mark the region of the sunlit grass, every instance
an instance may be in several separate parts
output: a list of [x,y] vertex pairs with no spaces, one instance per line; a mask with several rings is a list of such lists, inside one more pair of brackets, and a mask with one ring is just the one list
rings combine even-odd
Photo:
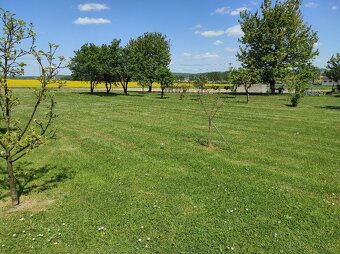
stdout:
[[[35,172],[40,169],[45,169],[45,176],[28,183],[27,187],[36,186],[28,195],[23,197],[23,207],[15,212],[10,212],[3,201],[0,210],[0,253],[292,253],[339,253],[340,225],[339,219],[340,205],[340,141],[339,137],[340,115],[340,98],[324,96],[303,98],[298,108],[287,107],[287,96],[252,96],[250,105],[245,104],[243,96],[232,97],[224,94],[226,102],[215,118],[215,123],[228,142],[224,142],[216,132],[212,136],[213,146],[209,148],[203,145],[207,137],[207,120],[194,94],[187,94],[181,101],[178,94],[169,93],[167,99],[159,100],[159,94],[130,93],[129,97],[116,92],[106,96],[104,89],[90,96],[87,89],[62,89],[54,92],[57,102],[57,122],[58,136],[56,140],[32,152],[16,166],[30,168]],[[33,95],[28,89],[13,89],[23,101],[18,107],[17,115],[23,119],[29,112],[27,102],[32,101]],[[47,105],[42,105],[42,114]]]

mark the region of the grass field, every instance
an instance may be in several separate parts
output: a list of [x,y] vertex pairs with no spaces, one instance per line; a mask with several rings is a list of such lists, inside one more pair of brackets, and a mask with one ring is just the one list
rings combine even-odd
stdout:
[[[333,96],[305,97],[298,108],[287,107],[287,96],[252,96],[250,105],[243,103],[245,97],[229,98],[223,94],[226,102],[217,115],[215,122],[229,143],[224,142],[217,133],[213,133],[213,147],[204,146],[207,135],[207,121],[193,93],[180,100],[178,94],[169,94],[169,98],[161,100],[158,94],[146,94],[132,93],[128,97],[117,93],[106,96],[104,92],[89,95],[86,90],[63,89],[55,92],[58,116],[57,122],[58,139],[36,150],[15,165],[20,168],[32,168],[33,180],[27,183],[28,195],[23,197],[23,205],[18,210],[12,211],[5,199],[0,202],[0,253],[7,253],[295,253],[340,253],[340,177],[340,97]],[[33,97],[29,89],[14,89],[24,102],[20,104],[18,116],[25,117],[29,109],[26,103]]]

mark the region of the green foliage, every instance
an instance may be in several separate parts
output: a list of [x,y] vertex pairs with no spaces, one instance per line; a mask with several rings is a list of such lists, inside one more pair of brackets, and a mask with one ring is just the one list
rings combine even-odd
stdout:
[[108,45],[104,44],[99,48],[99,52],[98,57],[100,60],[98,67],[100,80],[98,81],[105,83],[107,93],[109,93],[113,84],[116,84],[118,81],[118,77],[117,73],[119,64],[119,54],[118,56],[120,49],[120,40],[115,39]]
[[198,88],[199,89],[204,89],[206,84],[208,81],[207,77],[204,75],[197,75],[199,76],[195,76],[193,80],[193,83],[194,87]]
[[340,92],[340,83],[339,85],[340,79],[340,53],[335,54],[337,55],[331,57],[331,58],[327,63],[327,68],[325,72],[325,74],[328,78],[332,79],[336,84],[337,82],[337,91]]
[[315,70],[312,65],[309,65],[305,66],[301,66],[295,69],[292,69],[286,72],[285,79],[286,86],[288,90],[291,94],[291,102],[293,107],[296,107],[299,103],[304,93],[311,85],[311,80],[316,74],[315,75]]
[[68,66],[72,73],[73,79],[78,80],[85,81],[90,83],[90,90],[92,94],[94,91],[94,87],[102,80],[101,73],[101,67],[100,48],[94,44],[90,43],[91,44],[86,44],[82,45],[80,49],[74,52],[75,56],[71,60]]
[[300,8],[302,0],[295,0],[277,1],[273,4],[271,0],[266,0],[261,4],[260,14],[257,10],[254,14],[246,10],[240,13],[240,24],[244,34],[240,40],[241,44],[240,51],[238,58],[244,67],[260,71],[262,82],[270,84],[271,93],[275,93],[275,81],[283,79],[287,69],[294,69],[302,65],[308,65],[319,52],[312,47],[318,40],[317,34],[312,30],[311,26],[304,23],[302,14]]
[[[55,134],[55,130],[49,130],[56,116],[54,112],[55,102],[52,96],[50,99],[50,105],[46,114],[46,120],[37,120],[36,117],[39,106],[46,98],[46,94],[48,91],[48,85],[52,83],[59,83],[60,86],[63,83],[56,78],[60,70],[65,59],[64,57],[56,57],[55,55],[58,45],[49,43],[49,51],[37,50],[35,46],[35,34],[32,29],[32,26],[27,26],[24,21],[15,18],[14,14],[0,9],[0,17],[3,27],[0,38],[0,46],[1,50],[0,57],[0,106],[2,118],[0,126],[2,130],[0,134],[0,157],[6,161],[6,170],[8,178],[8,185],[13,205],[18,205],[20,201],[20,194],[16,189],[22,185],[17,177],[13,164],[27,154],[33,149],[43,144],[49,139],[54,138]],[[34,91],[35,97],[33,101],[33,108],[23,121],[19,118],[15,117],[16,107],[20,104],[20,100],[14,96],[12,90],[8,87],[7,78],[24,74],[24,64],[18,60],[25,55],[31,55],[37,60],[41,75],[37,78],[41,86]],[[30,39],[30,46],[28,50],[20,48],[23,43]]]
[[131,39],[129,43],[129,47],[131,51],[133,64],[134,68],[134,79],[143,82],[147,81],[149,86],[149,91],[151,93],[152,85],[157,79],[157,73],[159,69],[169,66],[171,60],[170,51],[170,43],[165,35],[158,33],[145,33],[136,39]]
[[161,67],[163,68],[159,68],[156,73],[156,81],[159,82],[159,83],[161,87],[161,98],[164,98],[164,90],[172,86],[174,81],[174,77],[172,73],[171,72],[168,67]]

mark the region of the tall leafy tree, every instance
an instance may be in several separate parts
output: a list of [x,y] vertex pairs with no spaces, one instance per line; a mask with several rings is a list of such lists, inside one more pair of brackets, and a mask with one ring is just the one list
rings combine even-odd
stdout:
[[152,85],[157,79],[157,71],[161,68],[169,66],[171,60],[170,51],[170,43],[166,36],[161,33],[156,32],[152,33],[147,32],[140,36],[136,39],[129,42],[132,55],[133,55],[134,73],[134,78],[138,81],[147,81],[149,86],[149,92],[153,91],[152,90]]
[[119,48],[117,58],[118,56],[118,64],[116,70],[117,78],[123,89],[125,95],[129,94],[128,93],[128,85],[131,80],[132,80],[133,74],[135,69],[133,59],[133,53],[131,47],[131,40],[125,47],[121,47]]
[[271,93],[275,94],[275,84],[277,80],[283,79],[287,69],[292,68],[294,69],[300,66],[308,65],[319,52],[313,48],[318,39],[317,33],[312,30],[311,26],[305,23],[300,8],[303,0],[285,0],[287,1],[276,0],[273,4],[273,0],[264,0],[259,11],[252,13],[248,11],[241,12],[239,21],[244,34],[239,40],[241,44],[240,51],[237,56],[244,68],[256,69],[261,72],[261,78],[263,82],[270,84]]
[[115,39],[108,45],[104,44],[100,47],[99,52],[99,56],[98,56],[100,60],[99,64],[97,67],[99,71],[99,81],[104,83],[106,88],[107,94],[108,92],[109,94],[113,84],[116,84],[118,81],[118,75],[117,75],[119,64],[120,40]]
[[[48,85],[57,82],[56,77],[65,58],[55,56],[58,46],[54,44],[49,44],[49,50],[45,52],[35,48],[35,34],[32,29],[32,25],[28,25],[22,20],[16,18],[14,14],[0,8],[0,21],[2,24],[0,32],[0,106],[1,112],[0,153],[0,157],[6,161],[6,167],[10,194],[13,205],[18,205],[20,201],[20,195],[23,191],[23,187],[18,178],[15,170],[14,163],[26,155],[33,149],[39,146],[49,139],[54,137],[55,130],[51,130],[52,121],[56,116],[54,112],[55,102],[51,95],[49,109],[46,116],[46,121],[36,119],[39,107],[47,97]],[[24,74],[24,63],[20,62],[20,58],[26,55],[32,55],[36,60],[40,69],[41,74],[38,78],[41,87],[35,90],[35,99],[32,110],[25,119],[20,119],[16,118],[14,113],[17,106],[20,102],[8,85],[8,78],[19,76]],[[24,49],[20,47],[28,41],[32,41],[29,49]]]
[[[339,85],[340,77],[340,55],[338,52],[337,54],[332,56],[331,59],[327,62],[326,73],[325,71],[326,76],[332,80],[337,84],[337,91],[340,91],[340,83]],[[333,87],[333,92],[335,89],[335,87]]]
[[73,79],[89,82],[90,86],[90,92],[93,93],[96,85],[100,82],[101,78],[101,74],[100,65],[101,61],[100,56],[100,47],[97,46],[91,43],[92,44],[86,44],[82,45],[80,49],[74,52],[75,56],[71,60],[69,64],[69,69],[71,70]]
[[165,89],[171,87],[174,81],[174,77],[170,70],[166,67],[161,67],[163,68],[158,69],[156,75],[157,73],[157,82],[159,82],[161,89],[161,99],[165,98],[164,97],[164,93]]

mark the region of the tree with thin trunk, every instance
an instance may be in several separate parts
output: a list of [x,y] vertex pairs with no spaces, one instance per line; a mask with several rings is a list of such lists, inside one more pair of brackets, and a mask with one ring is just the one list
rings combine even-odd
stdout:
[[[36,120],[38,109],[41,104],[47,97],[48,85],[57,82],[56,77],[65,59],[62,57],[56,58],[55,55],[58,46],[54,44],[49,44],[49,50],[46,52],[35,49],[35,34],[32,29],[32,25],[28,25],[22,20],[16,18],[14,14],[0,9],[0,19],[3,25],[0,38],[0,91],[1,127],[3,131],[0,134],[0,144],[1,148],[0,157],[6,161],[6,167],[7,171],[10,196],[13,205],[18,205],[20,202],[20,196],[24,188],[16,176],[14,163],[26,155],[33,149],[45,143],[47,140],[55,137],[55,130],[50,128],[56,116],[54,112],[55,104],[54,98],[50,96],[50,103],[48,112],[45,121]],[[8,85],[8,78],[18,76],[24,74],[24,63],[20,62],[20,58],[30,54],[37,60],[41,73],[37,80],[40,82],[40,88],[35,91],[35,100],[33,108],[27,119],[17,119],[13,116],[13,112],[19,103],[19,99],[15,97],[12,90]],[[20,48],[23,42],[31,40],[31,46],[26,50]]]
[[255,84],[259,81],[259,76],[256,70],[252,70],[241,68],[237,68],[239,69],[232,69],[230,72],[230,79],[233,85],[237,87],[239,86],[243,86],[245,90],[246,94],[246,103],[248,104],[250,100],[250,98],[249,89]]
[[255,69],[259,71],[263,82],[270,85],[270,90],[271,94],[275,94],[276,86],[275,88],[276,81],[283,79],[287,69],[294,69],[299,66],[309,64],[318,54],[318,50],[315,50],[314,46],[318,39],[317,33],[312,30],[311,26],[305,23],[300,8],[303,0],[276,0],[274,4],[272,0],[264,0],[259,11],[252,13],[248,10],[240,12],[240,25],[244,34],[239,40],[241,44],[239,53],[237,55],[238,59],[246,69]]
[[132,80],[134,68],[133,63],[133,58],[132,54],[131,45],[129,42],[125,47],[120,47],[118,51],[118,65],[116,69],[117,76],[118,80],[122,87],[124,92],[124,95],[128,95],[128,85],[131,80]]
[[[332,56],[331,58],[327,63],[325,74],[327,77],[333,81],[333,86],[332,90],[334,93],[337,89],[338,92],[340,92],[340,55],[338,52],[337,54]],[[336,90],[334,85],[334,84],[336,84]]]
[[174,77],[170,70],[166,67],[161,67],[157,72],[157,82],[159,82],[161,89],[161,99],[165,98],[164,97],[164,93],[165,89],[170,87],[172,86],[174,81]]
[[138,81],[147,81],[149,88],[148,92],[152,92],[152,86],[155,81],[156,83],[158,69],[169,66],[171,60],[170,51],[170,43],[165,35],[156,32],[152,33],[147,32],[140,36],[136,39],[132,39],[129,43],[131,51],[133,64],[134,68],[134,79]]
[[99,54],[98,56],[100,60],[98,68],[99,72],[99,81],[105,84],[107,94],[109,94],[112,88],[112,85],[116,85],[118,83],[119,79],[117,74],[119,62],[118,56],[120,49],[120,40],[114,39],[109,45],[103,44],[99,49]]
[[75,56],[71,60],[69,64],[69,69],[71,70],[73,79],[82,81],[89,82],[90,86],[90,94],[94,93],[94,89],[101,79],[101,73],[100,68],[101,64],[100,53],[100,48],[94,44],[90,43],[91,44],[86,44],[82,45],[80,49],[74,52]]

